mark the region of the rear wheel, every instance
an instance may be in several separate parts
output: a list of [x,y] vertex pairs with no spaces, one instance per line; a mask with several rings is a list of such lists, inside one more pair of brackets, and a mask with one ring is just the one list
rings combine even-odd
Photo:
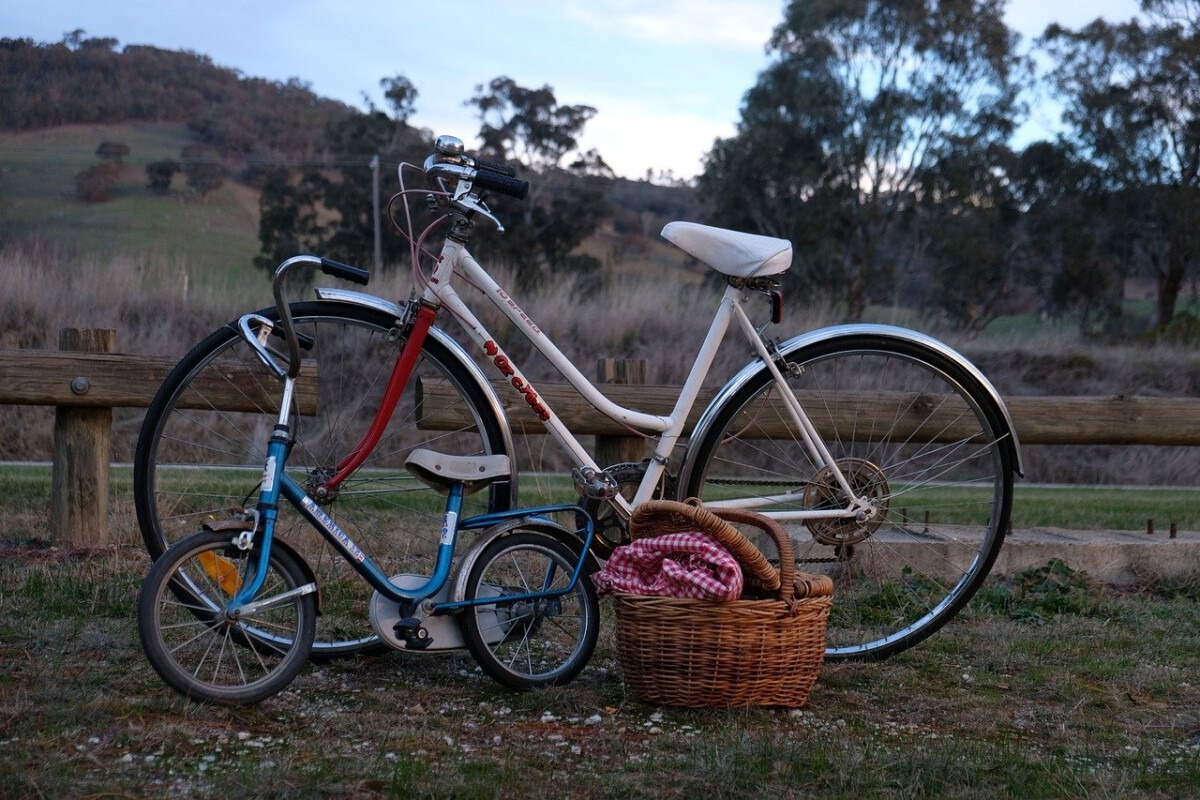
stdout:
[[[592,655],[598,638],[599,610],[596,591],[588,575],[582,573],[572,589],[567,590],[581,556],[557,538],[540,532],[519,532],[503,536],[485,548],[470,570],[465,592],[466,600],[486,599],[490,602],[466,608],[463,616],[467,647],[484,671],[505,686],[518,690],[565,684],[578,675]],[[554,597],[530,596],[558,592]]]
[[[764,366],[724,403],[700,442],[680,497],[701,497],[709,506],[739,505],[774,515],[792,515],[785,525],[794,540],[798,570],[828,574],[835,582],[834,604],[828,624],[827,659],[881,659],[915,645],[936,631],[965,605],[985,579],[1001,547],[1010,519],[1015,452],[1002,409],[988,390],[954,359],[932,347],[900,338],[860,334],[810,344],[786,355],[788,388],[799,399],[838,469],[814,460],[787,413],[777,387]],[[868,499],[870,509],[857,517],[814,517],[812,512],[844,508],[847,502],[839,472],[857,496]]]
[[[458,455],[507,453],[505,430],[478,381],[448,344],[431,334],[378,445],[363,465],[334,492],[322,495],[317,488],[332,475],[338,460],[350,453],[371,424],[401,347],[394,315],[341,302],[304,302],[291,306],[296,328],[306,346],[296,389],[293,446],[287,467],[289,473],[386,574],[427,571],[437,547],[444,504],[442,497],[404,470],[404,458],[418,446]],[[269,438],[278,414],[281,387],[230,323],[194,347],[167,378],[146,414],[135,455],[134,494],[140,528],[150,556],[158,558],[170,545],[211,521],[225,520],[255,502]],[[282,505],[276,529],[315,571],[321,588],[321,611],[313,652],[317,658],[349,655],[382,647],[369,624],[370,587],[289,504]],[[512,484],[503,481],[469,498],[464,514],[507,509],[511,503]],[[434,389],[447,389],[452,400],[428,408],[421,398]],[[274,321],[279,317],[273,308],[256,312]]]

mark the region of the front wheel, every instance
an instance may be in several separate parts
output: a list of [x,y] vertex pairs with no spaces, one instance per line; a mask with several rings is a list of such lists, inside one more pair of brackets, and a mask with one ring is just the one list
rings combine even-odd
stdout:
[[506,687],[518,690],[565,684],[578,675],[592,655],[598,638],[599,610],[595,588],[587,574],[581,574],[573,587],[568,589],[580,557],[558,538],[540,532],[520,532],[501,537],[485,548],[470,570],[464,599],[489,601],[466,608],[463,620],[468,649],[484,671]]
[[256,703],[281,691],[295,678],[308,659],[316,628],[316,589],[298,560],[283,548],[273,548],[268,561],[266,579],[255,601],[287,595],[282,601],[249,614],[229,615],[226,607],[237,591],[255,578],[259,562],[259,549],[240,550],[226,533],[200,532],[179,542],[156,561],[143,582],[138,605],[138,630],[143,649],[150,663],[167,684],[187,697],[206,702],[233,705]]
[[[1016,452],[1002,407],[963,363],[934,347],[904,338],[863,333],[814,341],[785,355],[787,388],[800,401],[832,461],[824,462],[807,447],[788,414],[777,386],[765,366],[752,375],[718,408],[697,446],[679,497],[700,497],[709,506],[740,505],[780,518],[794,540],[798,570],[829,575],[835,583],[834,603],[827,629],[827,659],[882,659],[921,642],[951,619],[979,588],[995,560],[1009,526]],[[848,517],[834,515],[848,504],[842,477],[856,495],[868,501],[866,513]]]

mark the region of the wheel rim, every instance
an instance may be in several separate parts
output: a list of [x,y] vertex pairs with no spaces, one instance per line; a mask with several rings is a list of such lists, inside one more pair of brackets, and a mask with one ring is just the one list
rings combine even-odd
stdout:
[[497,603],[473,607],[469,612],[470,637],[477,660],[495,677],[510,687],[521,688],[562,683],[572,678],[582,667],[595,643],[595,610],[582,576],[572,591],[556,597],[529,598],[525,596],[537,592],[566,590],[575,567],[574,556],[542,543],[525,542],[505,549],[493,558],[488,558],[473,584],[475,597],[497,598]]
[[[141,624],[154,626],[152,631],[142,630],[143,637],[154,637],[158,644],[151,657],[153,665],[174,688],[196,699],[227,703],[254,702],[281,690],[295,675],[308,653],[294,651],[296,639],[306,640],[311,634],[312,602],[299,595],[287,603],[233,619],[226,615],[225,606],[237,589],[254,579],[258,557],[216,539],[189,548],[174,561],[167,576],[156,584],[152,612]],[[259,596],[268,596],[295,589],[300,576],[283,569],[272,559]],[[213,571],[214,560],[229,569],[221,575]],[[228,577],[235,574],[237,586],[231,586]]]

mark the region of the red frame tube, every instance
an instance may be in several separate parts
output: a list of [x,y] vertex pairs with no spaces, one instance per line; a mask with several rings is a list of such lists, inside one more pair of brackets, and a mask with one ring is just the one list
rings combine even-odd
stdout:
[[401,395],[410,378],[429,330],[437,314],[436,308],[420,305],[404,346],[394,366],[379,407],[370,427],[360,442],[336,464],[334,476],[322,484],[321,488],[334,490],[363,463],[378,443],[390,420]]

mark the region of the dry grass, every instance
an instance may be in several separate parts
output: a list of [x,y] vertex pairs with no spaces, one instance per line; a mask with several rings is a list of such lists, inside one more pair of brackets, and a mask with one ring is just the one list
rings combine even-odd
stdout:
[[[179,356],[214,328],[245,311],[269,304],[269,280],[264,273],[255,292],[229,292],[228,276],[194,273],[185,262],[153,257],[103,259],[70,257],[43,242],[0,249],[0,348],[55,348],[61,327],[112,327],[118,330],[118,349],[126,353]],[[590,374],[598,357],[648,358],[653,383],[680,383],[710,320],[719,290],[678,263],[666,262],[631,273],[574,279],[560,275],[548,276],[538,289],[519,298],[524,308],[584,372]],[[972,358],[1005,396],[1039,394],[1200,396],[1200,356],[1185,348],[1104,347],[1084,342],[1061,331],[1004,341],[948,341]],[[1138,447],[1026,448],[1027,479],[1035,482],[1192,486],[1200,479],[1200,452],[1195,448]],[[53,413],[48,409],[0,407],[0,451],[5,459],[49,459]],[[526,360],[531,348],[491,310],[481,316],[533,378],[552,377],[548,363]],[[793,305],[778,332],[783,337],[838,322],[828,310]],[[411,281],[405,269],[390,269],[372,279],[371,292],[400,301],[410,296]],[[140,410],[119,410],[115,458],[126,461],[142,414]],[[733,345],[726,348],[710,379],[718,383],[747,361],[746,348]],[[877,321],[901,323],[882,312]]]
[[[622,682],[607,617],[596,657],[576,683],[555,691],[513,696],[480,675],[469,658],[397,654],[308,668],[289,690],[255,708],[229,710],[188,704],[161,685],[138,648],[133,599],[149,561],[137,545],[127,504],[113,507],[123,545],[90,553],[55,550],[27,540],[44,539],[44,504],[35,500],[7,511],[0,575],[0,794],[21,797],[222,797],[247,791],[266,797],[525,797],[530,796],[635,797],[1183,797],[1200,782],[1200,616],[1195,585],[1142,587],[1142,593],[1113,594],[1072,575],[1050,582],[1035,573],[985,587],[972,608],[930,641],[883,664],[826,666],[806,710],[694,711],[653,708],[639,703]],[[226,318],[264,299],[229,298],[194,282],[185,301],[178,283],[148,261],[62,262],[45,251],[0,251],[0,334],[4,347],[52,347],[60,326],[117,326],[122,351],[177,355]],[[673,380],[676,361],[687,360],[712,296],[654,274],[592,296],[566,281],[550,281],[524,306],[582,364],[595,353],[652,357],[656,380]],[[1164,393],[1181,388],[1192,356],[1168,351],[1099,351],[1071,344],[1071,352],[1029,366],[1032,342],[1016,348],[978,346],[970,351],[1003,391],[1100,390],[1146,380]],[[1194,483],[1200,471],[1158,447],[1143,465],[1126,447],[1098,461],[1089,453],[1033,455],[1034,473]],[[5,457],[45,458],[44,443],[33,430],[49,421],[44,409],[0,409]],[[403,275],[376,281],[375,291],[398,299],[408,294]],[[135,432],[137,412],[129,412],[123,425]]]

